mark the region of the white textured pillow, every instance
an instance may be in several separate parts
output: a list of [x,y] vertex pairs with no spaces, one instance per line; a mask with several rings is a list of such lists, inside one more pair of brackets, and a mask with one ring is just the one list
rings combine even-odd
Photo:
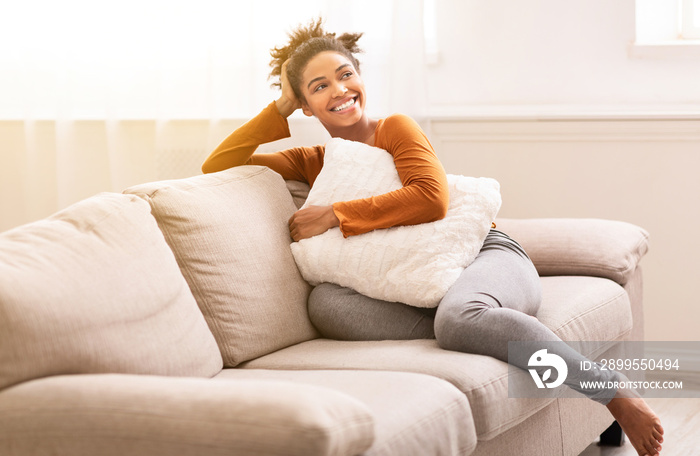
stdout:
[[[292,252],[303,277],[313,285],[328,282],[351,288],[367,296],[388,301],[400,302],[418,307],[436,307],[449,288],[477,255],[501,205],[500,188],[495,179],[448,175],[450,202],[446,217],[436,222],[382,229],[359,235],[344,238],[339,228],[334,228],[321,235],[293,243]],[[326,143],[323,169],[316,180],[303,207],[314,205],[324,205],[384,194],[402,187],[392,156],[384,150],[361,143],[335,138]]]

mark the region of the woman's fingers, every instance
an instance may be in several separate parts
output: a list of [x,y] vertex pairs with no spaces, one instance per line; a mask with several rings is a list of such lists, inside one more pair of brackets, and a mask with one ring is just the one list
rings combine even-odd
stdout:
[[293,88],[289,82],[289,79],[287,73],[287,66],[290,60],[286,60],[283,64],[281,68],[280,82],[281,86],[282,95],[277,101],[277,105],[280,112],[284,117],[287,117],[293,113],[297,109],[301,108],[301,104],[294,92]]
[[332,209],[332,206],[310,206],[294,213],[288,222],[292,238],[296,241],[312,237],[325,232],[332,227],[339,226],[339,221]]

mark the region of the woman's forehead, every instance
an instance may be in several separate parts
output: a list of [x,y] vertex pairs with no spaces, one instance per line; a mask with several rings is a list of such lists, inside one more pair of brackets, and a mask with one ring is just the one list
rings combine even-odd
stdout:
[[302,74],[302,81],[309,81],[318,77],[329,77],[342,69],[348,64],[354,69],[351,61],[344,55],[334,51],[324,51],[311,58],[307,64]]

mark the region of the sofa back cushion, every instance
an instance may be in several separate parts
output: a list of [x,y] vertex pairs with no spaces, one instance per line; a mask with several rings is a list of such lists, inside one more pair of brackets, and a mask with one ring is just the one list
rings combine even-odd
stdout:
[[0,234],[0,389],[26,380],[53,375],[88,373],[122,373],[209,377],[218,373],[222,366],[222,360],[213,337],[146,203],[134,196],[104,193],[80,202],[48,218]]
[[498,227],[515,239],[527,252],[541,276],[557,276],[561,275],[590,276],[610,279],[624,286],[631,280],[641,260],[649,250],[649,233],[639,226],[622,221],[586,218],[544,218],[540,219],[497,219]]
[[137,194],[148,201],[162,231],[175,254],[182,271],[218,343],[226,366],[233,367],[239,363],[318,336],[309,320],[306,306],[310,288],[300,275],[291,253],[288,221],[296,208],[281,176],[265,167],[243,166],[216,173],[176,180],[151,183],[130,188],[126,192]]

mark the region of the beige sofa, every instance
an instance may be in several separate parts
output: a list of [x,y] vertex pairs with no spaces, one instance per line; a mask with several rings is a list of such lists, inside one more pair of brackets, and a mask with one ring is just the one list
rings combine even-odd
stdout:
[[[310,288],[300,276],[290,252],[287,222],[307,191],[300,183],[286,182],[267,168],[243,167],[219,173],[137,186],[119,194],[99,194],[46,219],[0,234],[0,453],[4,456],[55,455],[442,455],[577,454],[613,422],[603,406],[583,398],[525,399],[508,398],[508,364],[492,358],[442,350],[434,340],[363,342],[335,341],[321,338],[307,318],[306,301]],[[642,340],[642,281],[638,262],[647,250],[647,232],[627,223],[598,220],[502,220],[497,225],[523,244],[541,273],[544,301],[537,317],[565,340]]]

